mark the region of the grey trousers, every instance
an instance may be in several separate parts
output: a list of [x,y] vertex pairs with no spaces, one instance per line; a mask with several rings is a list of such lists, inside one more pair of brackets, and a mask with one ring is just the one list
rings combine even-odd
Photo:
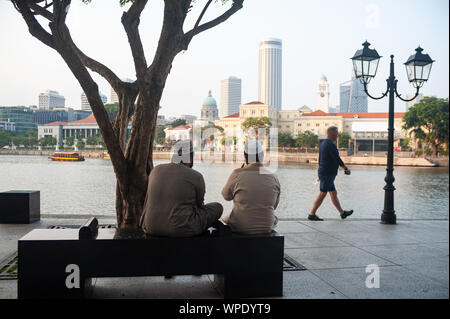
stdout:
[[183,220],[177,220],[175,230],[174,228],[172,236],[181,237],[189,237],[199,235],[206,231],[209,228],[222,216],[223,211],[223,207],[220,203],[215,202],[206,204],[201,207],[197,208],[190,216],[185,216]]

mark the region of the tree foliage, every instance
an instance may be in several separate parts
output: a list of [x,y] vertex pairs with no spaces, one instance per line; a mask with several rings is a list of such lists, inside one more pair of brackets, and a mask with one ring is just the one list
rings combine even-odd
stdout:
[[222,146],[229,145],[236,145],[237,143],[237,137],[235,136],[231,136],[233,137],[222,137],[221,142],[220,140]]
[[57,141],[55,137],[51,136],[46,136],[40,139],[39,140],[39,145],[42,146],[46,147],[47,146],[55,146],[57,143]]
[[174,120],[174,121],[170,123],[171,127],[174,128],[181,125],[186,125],[186,120],[182,119],[178,119]]
[[306,131],[304,132],[299,133],[295,139],[296,141],[296,145],[299,147],[310,148],[314,148],[319,146],[319,136],[310,131]]
[[163,145],[165,142],[165,138],[166,138],[164,130],[165,128],[166,127],[162,125],[158,125],[156,128],[155,139],[156,144],[158,144]]
[[5,146],[10,145],[12,140],[12,136],[10,132],[5,130],[0,130],[0,148],[3,148]]
[[271,120],[267,117],[260,117],[258,118],[250,117],[246,119],[241,125],[243,129],[247,129],[252,128],[252,129],[257,130],[260,128],[269,128],[273,125],[272,124]]
[[448,150],[449,140],[449,105],[448,98],[446,99],[431,97],[425,97],[418,103],[408,109],[403,119],[404,122],[403,129],[410,130],[410,135],[412,136],[420,142],[430,146],[433,152],[433,156],[437,154],[439,148],[446,147]]
[[339,132],[338,137],[338,147],[341,148],[348,148],[349,144],[350,136],[348,133],[344,132]]
[[81,138],[79,141],[78,139],[76,145],[77,149],[82,150],[84,149],[86,144],[85,143]]
[[102,145],[103,141],[102,137],[99,135],[91,135],[86,138],[86,145],[95,146]]
[[278,146],[281,147],[292,147],[295,145],[295,141],[291,133],[289,132],[283,132],[278,134]]
[[75,137],[73,136],[69,136],[67,137],[66,137],[65,141],[64,141],[67,146],[74,146],[75,141]]
[[105,104],[104,106],[108,115],[110,121],[113,122],[115,119],[118,113],[119,109],[119,103],[114,103],[110,104]]

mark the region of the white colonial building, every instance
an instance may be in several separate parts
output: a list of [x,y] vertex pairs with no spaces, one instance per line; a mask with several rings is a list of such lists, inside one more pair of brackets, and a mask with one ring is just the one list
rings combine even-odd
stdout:
[[190,126],[184,125],[179,125],[179,126],[172,128],[173,127],[164,129],[165,135],[167,141],[174,141],[191,139],[192,134],[191,136],[192,129]]
[[[246,135],[242,127],[242,123],[249,117],[257,118],[262,117],[268,117],[272,124],[272,128],[277,128],[279,133],[289,133],[294,137],[301,133],[308,131],[312,132],[318,136],[320,140],[325,139],[327,128],[331,126],[336,126],[340,132],[344,132],[349,134],[351,139],[362,145],[367,141],[367,144],[377,142],[381,147],[387,140],[387,133],[388,113],[328,113],[321,110],[312,112],[306,107],[295,110],[284,110],[278,111],[268,105],[258,102],[252,102],[240,106],[240,111],[234,114],[215,121],[215,125],[224,128],[223,136],[228,137],[235,137],[245,141]],[[394,119],[395,131],[395,138],[398,142],[399,140],[407,137],[407,132],[402,129],[404,113],[395,113]]]
[[[90,136],[100,135],[100,130],[98,125],[95,119],[94,114],[90,114],[87,118],[80,120],[69,122],[54,122],[42,125],[38,125],[38,139],[48,136],[52,136],[57,140],[57,144],[59,145],[63,144],[65,139],[70,136],[79,137],[84,140]],[[127,137],[131,128],[131,122],[128,127],[128,130]]]

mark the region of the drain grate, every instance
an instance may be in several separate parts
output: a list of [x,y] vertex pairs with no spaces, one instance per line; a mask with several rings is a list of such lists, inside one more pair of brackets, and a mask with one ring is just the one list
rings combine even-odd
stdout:
[[305,267],[296,261],[291,257],[285,254],[283,260],[283,271],[301,271],[306,270],[306,267]]
[[[46,228],[48,229],[77,229],[81,227],[77,225],[76,225],[51,225]],[[116,226],[111,224],[108,224],[104,225],[99,225],[99,228],[104,229],[108,229],[115,228]]]
[[18,257],[17,252],[8,257],[2,262],[0,264],[0,280],[12,280],[17,279],[17,278]]

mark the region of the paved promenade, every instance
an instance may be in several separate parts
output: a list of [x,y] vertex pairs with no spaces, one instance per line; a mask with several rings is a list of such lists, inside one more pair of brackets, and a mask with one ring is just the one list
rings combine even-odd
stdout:
[[[449,221],[399,220],[397,225],[381,225],[378,220],[366,220],[350,219],[345,221],[337,220],[329,220],[322,222],[310,222],[301,220],[281,221],[277,230],[285,235],[285,253],[307,268],[307,270],[284,272],[284,298],[449,298]],[[129,278],[103,278],[94,280],[94,298],[221,298],[212,285],[212,276],[193,277],[189,276],[180,276],[170,280],[159,277]],[[33,225],[0,225],[0,261],[17,250],[17,240],[30,230],[37,227],[45,228],[49,225],[78,225],[84,220],[76,219],[51,219],[47,218]],[[17,280],[0,280],[0,298],[17,298]],[[377,265],[379,269],[379,288],[366,288],[366,279],[369,274],[365,272],[368,265]],[[100,224],[115,223],[110,219],[99,219]]]

